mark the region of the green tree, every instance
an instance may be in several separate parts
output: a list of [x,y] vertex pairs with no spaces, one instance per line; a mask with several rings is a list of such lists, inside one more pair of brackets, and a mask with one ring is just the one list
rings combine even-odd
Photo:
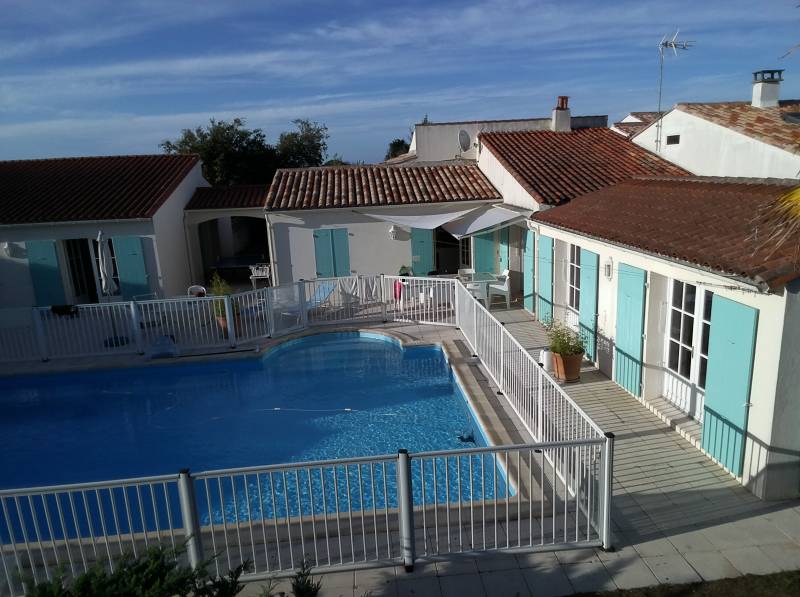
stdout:
[[319,166],[324,163],[327,152],[328,129],[325,125],[306,119],[297,119],[292,122],[297,127],[296,131],[281,133],[276,148],[281,167],[304,167]]
[[197,127],[193,129],[184,129],[177,140],[164,140],[160,146],[166,154],[198,154],[202,160],[204,177],[213,186],[237,184],[267,184],[271,182],[275,171],[279,166],[278,154],[275,148],[267,143],[265,135],[261,129],[246,129],[244,119],[236,118],[229,122],[212,119],[207,127]]
[[405,139],[401,138],[395,138],[389,143],[387,151],[384,159],[387,160],[404,154],[408,152],[410,145]]

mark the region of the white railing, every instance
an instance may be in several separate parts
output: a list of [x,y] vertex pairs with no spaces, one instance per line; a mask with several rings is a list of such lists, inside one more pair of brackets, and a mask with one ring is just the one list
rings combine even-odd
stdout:
[[186,469],[175,475],[17,490],[0,491],[0,585],[12,595],[24,594],[24,583],[52,579],[59,569],[74,577],[99,562],[113,570],[115,560],[125,553],[138,554],[154,544],[186,548],[185,562],[195,567],[211,559],[218,576],[247,561],[252,567],[245,576],[254,578],[295,569],[304,560],[317,569],[403,564],[410,569],[418,558],[463,552],[479,552],[506,549],[548,550],[604,545],[607,499],[604,489],[609,477],[606,440],[585,439],[576,441],[476,448],[411,454],[404,450],[391,455],[210,471],[192,475]]
[[77,484],[29,489],[0,491],[0,575],[0,594],[23,595],[25,583],[51,580],[62,571],[73,577],[84,572],[97,562],[105,563],[112,570],[119,557],[127,553],[136,555],[153,545],[160,544],[175,548],[183,544],[185,537],[180,501],[179,475],[167,475],[110,482]]
[[412,564],[417,556],[500,549],[549,549],[595,545],[609,546],[614,437],[600,429],[488,310],[456,279],[388,276],[354,276],[301,282],[227,296],[78,306],[73,313],[34,309],[32,342],[21,343],[16,359],[36,354],[39,358],[143,352],[164,339],[180,349],[229,346],[325,324],[371,320],[400,321],[456,326],[536,443],[410,455],[403,450],[397,455],[249,468],[112,482],[0,492],[0,560],[11,594],[19,594],[21,577],[48,578],[56,565],[67,562],[73,575],[93,563],[155,542],[186,543],[189,564],[215,555],[218,574],[249,559],[255,576],[293,569],[306,557],[317,567],[353,567],[367,562]]

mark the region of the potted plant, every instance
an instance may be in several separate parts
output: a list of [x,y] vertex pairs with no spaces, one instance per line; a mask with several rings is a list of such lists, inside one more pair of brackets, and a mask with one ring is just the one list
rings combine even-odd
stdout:
[[[208,294],[214,297],[223,297],[233,294],[233,290],[229,283],[224,279],[215,271],[212,276]],[[227,336],[227,319],[224,301],[216,300],[213,303],[213,308],[216,319],[219,326]],[[238,317],[238,313],[235,313],[234,317]]]
[[549,348],[553,356],[553,365],[555,377],[559,380],[569,382],[579,380],[582,361],[585,353],[585,344],[580,335],[562,323],[553,321],[547,328],[547,333],[550,344]]

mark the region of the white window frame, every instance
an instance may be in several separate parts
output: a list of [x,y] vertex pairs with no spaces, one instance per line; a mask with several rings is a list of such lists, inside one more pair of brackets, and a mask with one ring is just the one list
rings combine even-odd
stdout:
[[[673,375],[688,383],[696,385],[699,390],[705,392],[705,380],[701,378],[701,360],[707,365],[708,360],[707,347],[706,341],[706,351],[703,350],[703,335],[710,336],[710,328],[711,304],[713,293],[698,285],[672,279],[669,286],[665,332],[664,364],[668,375]],[[694,305],[691,311],[686,309],[686,286],[692,286],[695,292]],[[674,312],[680,316],[679,339],[672,339],[672,321]],[[690,317],[692,340],[688,343],[684,341],[684,326]],[[678,283],[682,285],[680,308],[674,305],[675,288]],[[681,366],[683,357],[688,352],[689,364],[688,376],[684,374]],[[671,367],[672,353],[676,346],[678,351],[678,360],[676,370]]]
[[569,244],[569,258],[567,276],[567,305],[569,309],[575,313],[579,313],[580,307],[580,270],[581,266],[580,257],[580,246],[573,244]]

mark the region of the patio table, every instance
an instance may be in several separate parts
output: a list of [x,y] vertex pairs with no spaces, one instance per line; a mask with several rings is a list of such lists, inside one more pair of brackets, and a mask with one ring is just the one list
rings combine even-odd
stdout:
[[[497,282],[497,275],[490,272],[477,272],[470,274],[461,274],[459,277],[465,285],[481,285],[483,292],[482,297],[488,297],[489,285]],[[483,299],[485,303],[487,299]]]

